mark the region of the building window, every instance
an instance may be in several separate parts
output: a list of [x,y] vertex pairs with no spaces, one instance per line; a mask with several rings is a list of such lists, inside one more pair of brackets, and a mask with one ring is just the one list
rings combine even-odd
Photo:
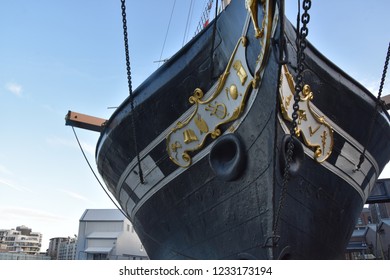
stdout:
[[93,260],[106,260],[107,258],[107,254],[99,253],[97,254],[93,254]]
[[102,253],[87,253],[87,260],[105,260],[109,259],[106,257],[109,255]]

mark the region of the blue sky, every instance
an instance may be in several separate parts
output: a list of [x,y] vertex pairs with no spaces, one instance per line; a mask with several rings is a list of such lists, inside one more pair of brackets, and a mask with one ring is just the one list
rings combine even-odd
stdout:
[[[79,150],[71,128],[64,125],[65,114],[70,110],[108,119],[113,111],[106,108],[117,106],[128,96],[126,75],[121,16],[120,1],[108,0],[1,0],[0,7],[0,114],[2,121],[0,143],[0,228],[14,228],[19,225],[25,225],[44,234],[42,251],[47,249],[49,238],[77,234],[79,219],[86,208],[113,208],[112,203],[100,188],[87,166]],[[389,20],[390,0],[365,1],[361,0],[329,1],[313,1],[309,26],[309,40],[325,55],[376,95],[378,90],[388,43],[390,39]],[[158,67],[156,60],[168,58],[182,46],[190,1],[177,0],[172,21],[162,56],[162,48],[174,0],[128,1],[127,8],[132,75],[134,88]],[[76,130],[93,166],[95,166],[94,152],[98,134],[94,132]],[[188,38],[193,35],[207,0],[194,0],[194,7]],[[286,12],[290,19],[295,23],[296,1],[286,0]],[[390,178],[390,167],[381,176]],[[390,94],[388,82],[383,93]]]

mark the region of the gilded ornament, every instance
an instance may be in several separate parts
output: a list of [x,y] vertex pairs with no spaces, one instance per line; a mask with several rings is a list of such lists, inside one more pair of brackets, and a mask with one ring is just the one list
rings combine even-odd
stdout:
[[244,85],[246,81],[248,76],[240,60],[238,60],[234,62],[233,67],[236,71],[237,75],[238,76],[240,80],[242,85]]
[[196,88],[194,91],[193,95],[191,97],[190,95],[189,102],[192,104],[194,104],[198,102],[204,95],[203,91],[200,88]]
[[182,144],[181,146],[180,142],[176,141],[175,143],[171,144],[171,149],[173,152],[177,152],[177,148],[178,149],[182,148]]
[[[333,131],[332,129],[323,116],[318,116],[312,108],[312,102],[314,95],[309,85],[305,84],[299,95],[300,97],[298,115],[298,122],[295,131],[298,137],[302,136],[305,145],[313,149],[314,153],[314,158],[319,162],[323,162],[331,155],[333,147]],[[293,78],[285,64],[282,69],[282,76],[280,80],[279,94],[282,114],[285,119],[292,122],[293,104],[290,103],[294,96],[295,90],[295,84]]]
[[237,86],[233,84],[234,85],[231,85],[228,91],[232,99],[235,100],[238,98],[238,91]]
[[307,111],[299,109],[297,113],[298,113],[298,124],[302,124],[302,121],[307,121],[307,117],[306,112]]
[[194,118],[194,121],[196,125],[200,131],[202,133],[206,133],[210,130],[209,129],[207,124],[200,114],[199,115],[198,113],[196,118]]
[[186,144],[196,141],[198,141],[198,139],[195,133],[192,129],[188,129],[183,132],[184,143]]
[[[260,9],[259,2],[255,1],[247,1],[247,6],[252,8],[248,10],[253,22],[254,22],[256,37],[261,38],[260,42],[261,50],[257,61],[253,61],[255,68],[255,76],[252,75],[247,64],[246,51],[248,40],[244,35],[239,39],[224,71],[216,83],[206,94],[199,88],[195,89],[193,93],[189,98],[190,104],[194,104],[192,111],[185,114],[177,123],[168,134],[166,139],[168,156],[176,164],[184,168],[190,166],[192,163],[191,153],[201,149],[205,145],[208,135],[214,140],[223,133],[219,127],[224,124],[227,124],[240,118],[244,111],[246,102],[251,92],[259,86],[269,52],[272,24],[272,5],[267,1],[262,1],[262,9]],[[260,29],[257,22],[258,14],[258,10],[263,12],[263,17],[262,28]],[[236,129],[237,125],[231,125],[228,130],[231,132]]]
[[319,124],[313,131],[312,126],[309,127],[310,135],[311,136],[312,136],[319,130],[321,126]]
[[210,104],[209,103],[205,109],[207,111],[211,111],[210,116],[215,116],[220,119],[224,119],[226,117],[227,113],[227,109],[225,104],[221,103],[215,103],[215,105]]
[[259,28],[258,19],[258,1],[256,0],[246,0],[246,7],[248,10],[250,14],[253,24],[255,31],[255,36],[256,38],[260,38],[263,37],[264,33],[264,29],[263,28],[261,29]]
[[215,139],[221,135],[221,130],[219,129],[217,129],[211,133],[211,137],[214,139]]

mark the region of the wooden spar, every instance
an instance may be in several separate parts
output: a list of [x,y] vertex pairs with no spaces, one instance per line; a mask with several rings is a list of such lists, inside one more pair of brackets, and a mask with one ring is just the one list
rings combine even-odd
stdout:
[[65,125],[76,127],[84,129],[98,132],[102,132],[103,129],[107,120],[105,119],[95,117],[75,112],[69,111],[65,117]]
[[384,96],[381,98],[384,103],[385,103],[387,111],[388,110],[390,109],[390,95],[385,95],[387,96]]

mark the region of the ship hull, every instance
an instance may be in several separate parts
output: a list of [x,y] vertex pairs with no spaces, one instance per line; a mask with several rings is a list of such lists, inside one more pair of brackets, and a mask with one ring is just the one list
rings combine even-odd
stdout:
[[[148,254],[151,259],[342,259],[354,226],[370,190],[389,158],[390,148],[386,144],[390,139],[390,130],[387,112],[379,112],[373,96],[309,45],[304,74],[305,83],[309,84],[314,95],[309,104],[311,115],[318,126],[310,125],[310,137],[302,132],[296,145],[302,149],[294,154],[292,163],[296,169],[291,170],[287,181],[284,167],[286,156],[285,144],[292,122],[282,113],[286,110],[282,92],[282,78],[295,73],[295,33],[290,24],[286,23],[287,48],[290,62],[284,69],[278,61],[279,50],[275,44],[258,44],[252,22],[246,27],[245,18],[250,19],[241,1],[234,1],[217,19],[217,28],[213,30],[215,22],[154,74],[135,91],[136,108],[132,112],[130,101],[126,100],[110,119],[98,142],[96,155],[98,168],[106,184],[132,222]],[[241,47],[248,67],[245,72],[255,80],[258,73],[260,78],[252,85],[244,80],[236,80],[249,88],[242,98],[243,109],[238,117],[217,127],[222,134],[214,138],[208,135],[197,149],[189,152],[191,159],[184,157],[186,166],[180,166],[180,157],[174,157],[170,140],[174,133],[190,122],[195,105],[187,101],[196,87],[212,93],[222,83],[218,79],[226,70],[230,60],[238,60]],[[274,27],[265,36],[278,38],[280,25],[273,6],[266,8],[258,6],[260,23],[267,16]],[[325,159],[318,158],[317,146],[307,145],[321,128],[325,131],[319,146]],[[367,149],[362,167],[355,170],[365,146]],[[257,60],[265,47],[262,58],[266,62],[260,71]],[[249,39],[245,50],[238,41],[243,35]],[[139,176],[139,164],[143,172],[143,184]],[[371,128],[372,134],[367,142],[367,131]],[[139,160],[136,153],[135,142],[138,142]],[[212,44],[215,48],[212,56],[209,48]],[[133,116],[135,120],[135,131],[131,126]],[[324,151],[327,147],[332,150],[327,155]],[[230,152],[234,160],[226,159]],[[188,138],[186,144],[196,140]],[[198,111],[203,101],[196,105]],[[350,125],[358,120],[360,125]]]

